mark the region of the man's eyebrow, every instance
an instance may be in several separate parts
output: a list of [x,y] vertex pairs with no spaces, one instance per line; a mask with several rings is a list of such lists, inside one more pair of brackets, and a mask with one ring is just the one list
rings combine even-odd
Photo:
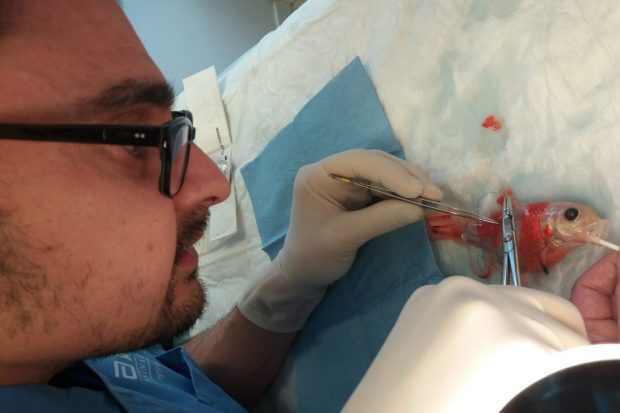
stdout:
[[174,95],[173,88],[169,83],[162,81],[145,81],[134,79],[127,79],[105,89],[99,94],[85,102],[88,107],[94,109],[112,110],[127,109],[143,104],[147,104],[164,109],[170,109],[174,102]]

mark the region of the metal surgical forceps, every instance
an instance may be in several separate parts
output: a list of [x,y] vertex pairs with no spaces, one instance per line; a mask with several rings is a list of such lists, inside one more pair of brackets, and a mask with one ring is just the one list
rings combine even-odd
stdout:
[[481,217],[474,213],[456,208],[421,197],[411,198],[403,197],[394,192],[383,187],[370,184],[350,178],[343,177],[333,174],[329,174],[330,177],[341,182],[355,185],[379,193],[388,197],[396,199],[426,208],[469,219],[495,224],[500,224],[500,222],[489,218]]
[[517,249],[516,230],[511,198],[505,195],[503,203],[502,218],[501,224],[502,228],[503,254],[502,283],[504,285],[509,285],[520,286],[521,282],[519,270],[519,265]]

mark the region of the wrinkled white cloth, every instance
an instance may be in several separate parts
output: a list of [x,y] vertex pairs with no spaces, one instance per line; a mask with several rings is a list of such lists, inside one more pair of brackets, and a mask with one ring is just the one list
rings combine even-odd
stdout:
[[[332,77],[359,55],[373,82],[395,134],[410,161],[421,166],[445,192],[445,201],[475,211],[480,197],[510,184],[520,201],[548,199],[584,202],[610,221],[610,242],[620,242],[620,171],[615,166],[620,156],[620,73],[615,62],[620,61],[620,1],[602,0],[594,2],[551,0],[308,0],[275,30],[218,77],[230,126],[235,169],[256,156],[264,147]],[[231,308],[253,275],[270,263],[261,246],[250,201],[240,175],[235,172],[233,179],[239,206],[239,234],[223,240],[203,243],[201,259],[202,277],[210,291],[210,310],[196,328],[196,332],[215,322]],[[585,246],[573,252],[546,277],[529,277],[535,286],[568,297],[574,278],[594,262],[596,253],[604,254],[601,247]],[[457,244],[445,240],[436,244],[441,267],[448,273],[469,273],[468,253]],[[495,115],[502,125],[498,132],[481,126],[489,115]]]

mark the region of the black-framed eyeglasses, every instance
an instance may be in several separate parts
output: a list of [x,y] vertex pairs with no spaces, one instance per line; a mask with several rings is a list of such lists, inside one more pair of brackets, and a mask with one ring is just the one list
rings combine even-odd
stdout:
[[28,140],[73,143],[106,144],[113,145],[156,147],[160,149],[160,165],[159,190],[163,195],[173,198],[182,188],[188,166],[191,144],[195,137],[195,131],[192,114],[188,111],[173,111],[171,121],[159,126],[137,125],[48,125],[0,124],[0,139]]

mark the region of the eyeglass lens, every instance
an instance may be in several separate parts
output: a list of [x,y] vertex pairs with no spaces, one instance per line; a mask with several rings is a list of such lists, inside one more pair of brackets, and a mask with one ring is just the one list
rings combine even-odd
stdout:
[[170,181],[170,191],[173,195],[179,192],[183,183],[186,170],[190,146],[189,138],[190,130],[190,126],[186,125],[177,130],[175,138],[173,139],[172,156],[172,161]]

